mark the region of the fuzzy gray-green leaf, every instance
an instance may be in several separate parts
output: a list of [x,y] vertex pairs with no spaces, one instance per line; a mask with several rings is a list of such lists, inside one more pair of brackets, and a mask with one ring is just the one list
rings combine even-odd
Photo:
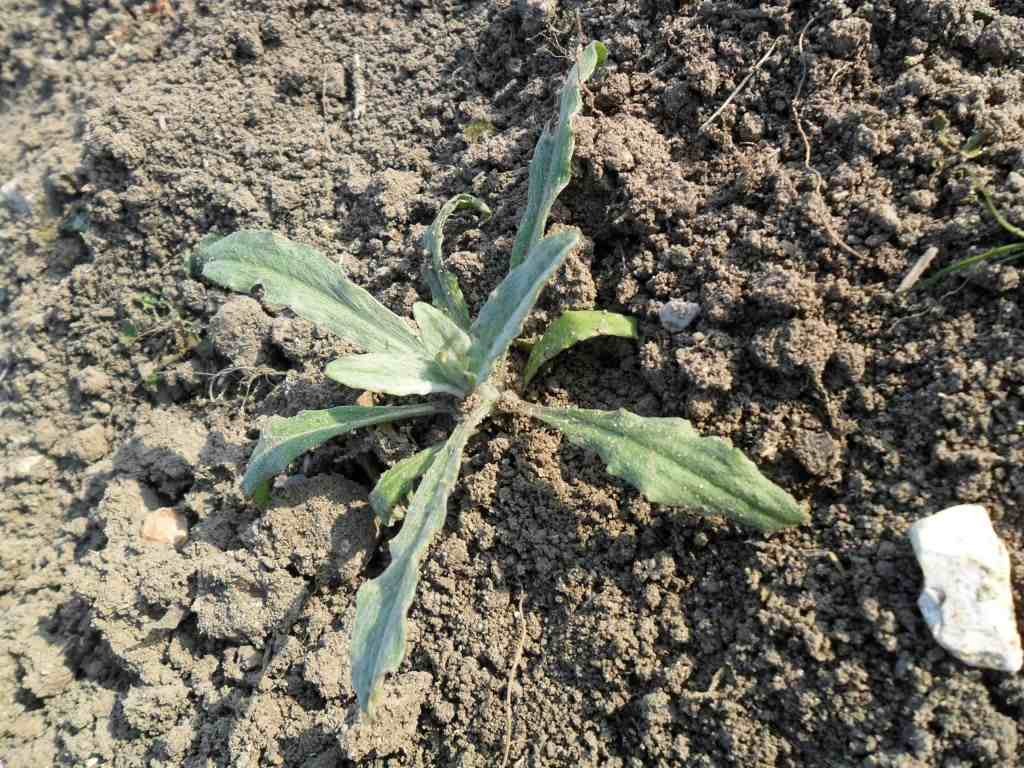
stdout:
[[267,303],[287,305],[298,315],[372,352],[403,352],[422,355],[423,350],[419,340],[402,319],[383,306],[366,291],[350,281],[341,268],[310,247],[293,242],[270,231],[243,230],[221,238],[206,238],[197,248],[195,266],[204,278],[232,290],[249,293],[258,285],[262,286]]
[[423,345],[431,356],[435,357],[447,352],[456,358],[464,358],[471,346],[472,341],[469,335],[442,311],[424,302],[416,302],[413,307],[413,314],[419,328]]
[[583,50],[579,59],[567,75],[561,91],[559,120],[553,131],[548,125],[539,139],[529,166],[529,184],[527,205],[522,217],[510,257],[510,270],[524,262],[534,245],[543,237],[552,204],[571,179],[571,159],[575,144],[572,128],[572,119],[582,108],[582,86],[603,63],[607,56],[607,49],[601,42],[592,42]]
[[708,514],[720,514],[764,531],[773,531],[805,523],[810,518],[791,495],[762,475],[754,464],[738,450],[719,438],[700,436],[688,421],[678,418],[653,418],[641,417],[624,410],[609,412],[593,410],[550,408],[526,404],[528,413],[563,432],[573,442],[598,453],[605,462],[610,473],[634,485],[651,502],[688,508]]
[[416,302],[413,308],[414,316],[420,329],[422,342],[428,354],[432,356],[436,365],[450,381],[456,384],[462,392],[470,391],[475,380],[469,371],[468,354],[472,341],[468,334],[452,321],[445,312],[423,302]]
[[489,395],[460,423],[434,457],[408,507],[401,530],[389,543],[390,564],[380,576],[363,584],[357,594],[356,617],[351,641],[352,681],[362,710],[372,716],[383,678],[387,673],[396,671],[404,656],[407,632],[407,612],[413,600],[419,577],[419,565],[431,540],[444,523],[448,499],[459,473],[463,451],[468,439],[482,418],[489,413],[497,393]]
[[529,259],[511,271],[492,293],[481,310],[470,332],[474,340],[470,355],[471,369],[478,382],[484,381],[490,373],[495,363],[505,352],[521,330],[524,322],[546,283],[579,241],[579,233],[575,230],[564,230],[543,239],[534,246]]
[[561,352],[583,341],[599,336],[612,336],[637,339],[637,321],[633,318],[612,312],[589,310],[565,311],[559,318],[549,325],[540,341],[533,346],[524,374],[524,387],[528,386],[533,377],[544,364]]
[[456,372],[447,370],[435,360],[422,356],[381,353],[366,353],[346,356],[330,362],[325,369],[325,376],[348,387],[400,396],[444,393],[462,396],[466,390],[465,380],[455,378]]
[[460,210],[471,210],[481,215],[484,220],[490,218],[491,212],[487,205],[477,198],[468,194],[459,194],[452,198],[441,208],[432,224],[424,234],[423,245],[432,258],[426,272],[426,279],[432,294],[434,305],[445,312],[462,330],[468,330],[471,323],[468,307],[456,276],[444,265],[443,254],[443,229],[449,217]]
[[395,507],[403,501],[412,490],[415,481],[425,473],[444,444],[440,443],[422,450],[396,463],[381,475],[370,495],[370,503],[379,521],[385,526],[389,526],[402,519],[394,513]]
[[375,407],[344,406],[323,410],[304,411],[293,417],[270,416],[262,430],[260,438],[252,455],[242,485],[243,491],[250,496],[256,494],[271,479],[285,470],[295,458],[332,438],[359,428],[441,412],[441,408],[433,403],[416,405]]

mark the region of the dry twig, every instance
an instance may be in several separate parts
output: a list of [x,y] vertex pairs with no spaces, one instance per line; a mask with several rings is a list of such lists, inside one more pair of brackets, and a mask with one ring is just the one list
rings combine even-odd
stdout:
[[353,121],[358,121],[364,116],[366,108],[365,101],[365,84],[363,70],[363,61],[361,55],[357,53],[352,56],[352,62],[350,75],[352,102],[352,107],[351,116]]
[[754,65],[748,73],[717,110],[699,127],[698,131],[702,131],[715,121],[720,114],[726,109],[739,94],[754,75],[771,55],[781,38],[776,38],[771,44],[765,53]]
[[930,246],[923,253],[904,277],[897,289],[897,293],[907,292],[917,284],[923,274],[928,268],[939,252],[935,246]]

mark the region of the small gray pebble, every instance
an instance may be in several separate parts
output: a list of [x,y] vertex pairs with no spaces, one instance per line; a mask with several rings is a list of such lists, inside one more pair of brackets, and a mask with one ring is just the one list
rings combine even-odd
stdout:
[[694,322],[701,312],[700,304],[679,299],[673,299],[663,305],[659,311],[659,319],[663,327],[671,333],[678,333],[684,331]]

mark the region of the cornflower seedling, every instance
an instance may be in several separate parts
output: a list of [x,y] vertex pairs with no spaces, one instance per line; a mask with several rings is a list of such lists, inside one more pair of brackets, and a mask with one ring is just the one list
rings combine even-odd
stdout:
[[[577,229],[544,236],[553,201],[568,184],[574,141],[571,122],[582,106],[582,86],[606,58],[606,46],[594,42],[581,51],[561,90],[559,120],[543,130],[530,164],[527,203],[510,256],[510,270],[473,319],[456,277],[445,265],[442,252],[443,226],[454,212],[467,209],[489,216],[485,203],[469,195],[458,195],[443,206],[424,239],[430,257],[425,272],[434,303],[416,303],[412,309],[419,333],[347,278],[342,269],[311,249],[266,231],[242,231],[201,242],[193,266],[203,277],[229,289],[248,292],[261,285],[267,302],[286,305],[299,315],[361,346],[366,352],[329,363],[326,375],[345,386],[393,395],[437,395],[462,401],[456,409],[438,400],[408,406],[347,406],[303,412],[293,418],[270,417],[263,429],[242,482],[245,493],[265,502],[273,479],[303,452],[356,428],[444,412],[457,414],[457,423],[448,438],[394,465],[381,476],[369,498],[382,525],[398,524],[398,505],[412,493],[398,532],[390,541],[390,563],[383,573],[359,587],[351,645],[353,685],[362,710],[372,716],[385,674],[396,671],[405,654],[408,613],[428,546],[443,525],[449,496],[456,482],[467,440],[496,408],[532,416],[565,434],[570,441],[600,454],[610,473],[634,485],[652,502],[725,516],[767,532],[807,522],[807,512],[786,492],[765,478],[741,452],[720,439],[702,437],[682,418],[644,418],[623,410],[611,412],[542,406],[524,401],[507,385],[506,356],[547,281],[581,240]],[[636,336],[634,320],[610,313],[573,311],[556,321],[533,348],[527,378],[560,351],[593,335]]]

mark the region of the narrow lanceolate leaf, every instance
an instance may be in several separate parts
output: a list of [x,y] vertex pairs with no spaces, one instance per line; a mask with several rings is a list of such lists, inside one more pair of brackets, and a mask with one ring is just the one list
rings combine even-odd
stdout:
[[445,393],[462,396],[466,390],[464,382],[454,378],[453,374],[430,358],[412,355],[381,353],[368,353],[347,356],[333,361],[326,366],[325,373],[327,377],[348,387],[399,396]]
[[599,336],[612,336],[637,339],[637,321],[633,318],[606,311],[580,310],[565,312],[548,327],[540,341],[533,346],[524,374],[524,387],[528,385],[541,367],[559,353],[583,341]]
[[401,519],[395,512],[396,506],[403,502],[412,490],[416,480],[424,474],[445,444],[439,443],[398,462],[382,474],[370,495],[370,503],[381,524],[388,527]]
[[719,438],[700,436],[688,421],[678,418],[644,418],[623,410],[612,412],[589,410],[550,408],[526,404],[528,413],[563,432],[572,442],[598,453],[605,462],[609,473],[636,486],[650,502],[685,507],[707,514],[720,514],[764,531],[773,531],[805,523],[810,518],[792,496],[769,480],[738,450]]
[[357,594],[356,615],[351,643],[352,681],[362,710],[372,716],[384,675],[396,670],[404,657],[407,631],[406,615],[411,605],[419,578],[419,566],[430,542],[444,522],[448,498],[457,479],[463,451],[469,437],[493,405],[493,397],[485,400],[459,425],[434,457],[409,505],[401,530],[389,543],[391,563],[380,576],[362,585]]
[[474,341],[470,354],[471,369],[477,381],[483,382],[490,373],[495,363],[505,352],[521,330],[524,322],[546,283],[579,241],[579,233],[574,230],[566,230],[545,238],[534,247],[529,259],[511,271],[492,293],[480,312],[471,330]]
[[582,86],[605,61],[608,49],[600,42],[593,42],[585,48],[567,76],[561,91],[559,120],[556,127],[546,126],[539,140],[529,166],[529,184],[527,205],[521,220],[510,258],[510,269],[514,269],[525,260],[533,247],[543,237],[552,204],[571,179],[571,159],[575,144],[572,128],[572,119],[582,108]]
[[376,407],[344,406],[323,410],[304,411],[291,418],[271,416],[264,426],[242,482],[243,491],[249,496],[260,495],[268,489],[268,483],[275,475],[282,473],[295,458],[332,438],[363,427],[437,413],[443,409],[434,404],[416,404],[418,405]]
[[426,279],[432,294],[434,305],[445,312],[462,330],[468,330],[471,322],[468,308],[457,278],[445,266],[443,258],[443,229],[449,217],[458,211],[471,210],[481,215],[484,220],[490,218],[491,212],[487,205],[477,198],[468,194],[460,194],[450,199],[439,211],[433,223],[424,235],[423,245],[430,255],[431,260],[426,272]]
[[221,238],[207,238],[198,246],[195,263],[201,275],[208,280],[235,291],[250,292],[258,285],[262,286],[267,303],[286,305],[298,315],[371,352],[400,352],[422,354],[422,344],[404,321],[347,278],[343,270],[310,247],[293,242],[270,231],[243,230]]
[[920,282],[915,287],[922,289],[930,287],[940,282],[950,275],[965,272],[982,264],[1000,264],[1019,259],[1024,258],[1024,243],[1013,243],[1008,245],[995,247],[973,256],[961,259],[939,270],[927,279]]

